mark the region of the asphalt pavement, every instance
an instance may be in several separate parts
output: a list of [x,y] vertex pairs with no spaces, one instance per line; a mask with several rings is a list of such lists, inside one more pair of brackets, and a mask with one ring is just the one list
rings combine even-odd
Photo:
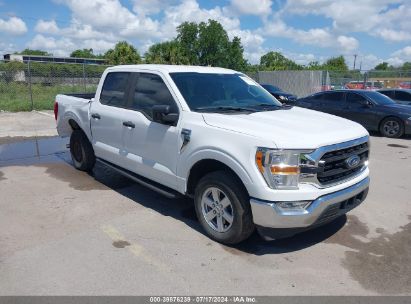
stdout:
[[367,200],[352,212],[330,224],[288,239],[266,242],[256,234],[240,245],[231,247],[218,244],[204,235],[196,219],[192,202],[188,199],[169,199],[142,187],[101,165],[97,166],[92,175],[73,169],[66,145],[67,139],[52,137],[53,133],[45,133],[42,129],[51,130],[53,119],[37,129],[39,133],[3,134],[0,144],[0,295],[255,295],[411,295],[411,139],[387,139],[372,135],[370,164],[371,186]]

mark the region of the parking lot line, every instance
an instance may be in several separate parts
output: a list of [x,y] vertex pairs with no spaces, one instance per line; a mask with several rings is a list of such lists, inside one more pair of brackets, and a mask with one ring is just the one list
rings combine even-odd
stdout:
[[169,266],[163,263],[148,253],[146,249],[141,245],[135,242],[132,243],[126,240],[124,236],[114,227],[110,225],[106,225],[101,227],[102,231],[114,242],[120,242],[135,256],[142,260],[148,264],[153,266],[162,272],[172,272],[172,268]]

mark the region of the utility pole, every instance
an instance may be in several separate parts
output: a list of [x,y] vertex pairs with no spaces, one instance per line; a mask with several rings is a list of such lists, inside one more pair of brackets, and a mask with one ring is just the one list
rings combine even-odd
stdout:
[[354,61],[353,66],[353,70],[355,70],[356,64],[357,54],[354,54]]

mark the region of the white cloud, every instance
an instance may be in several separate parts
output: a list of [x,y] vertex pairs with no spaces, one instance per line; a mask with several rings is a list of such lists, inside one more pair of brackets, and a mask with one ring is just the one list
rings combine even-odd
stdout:
[[341,35],[342,36],[338,36],[337,40],[341,48],[346,51],[352,51],[358,48],[359,44],[358,40],[352,37],[349,37]]
[[270,0],[250,0],[246,1],[242,0],[231,0],[231,9],[240,14],[247,15],[267,16],[271,13],[271,9],[272,1]]
[[41,33],[54,34],[58,34],[60,30],[58,26],[54,20],[49,21],[45,21],[41,19],[37,22],[37,23],[34,29],[36,30],[34,31]]
[[54,37],[46,37],[40,34],[38,34],[26,45],[30,48],[35,49],[40,49],[45,50],[51,52],[56,56],[65,56],[69,55],[70,51],[74,49],[75,47],[74,43],[70,39],[66,38],[55,39]]
[[314,28],[307,30],[303,30],[290,27],[278,18],[274,17],[275,22],[267,22],[264,28],[260,33],[264,33],[269,36],[287,38],[304,45],[313,45],[321,47],[332,47],[340,49],[343,52],[348,52],[357,49],[359,45],[358,40],[353,37],[344,36],[344,35],[337,36],[330,32],[329,28]]
[[95,53],[99,53],[104,52],[110,48],[114,47],[115,42],[108,41],[101,39],[89,39],[78,41],[73,41],[73,39],[64,37],[60,38],[48,37],[38,34],[26,45],[30,48],[46,50],[56,56],[68,56],[74,49],[92,48]]
[[133,11],[138,14],[143,15],[147,15],[156,14],[164,10],[166,10],[169,6],[174,5],[179,2],[177,1],[179,0],[133,0]]
[[386,61],[391,65],[395,66],[399,66],[405,63],[406,62],[410,62],[411,60],[411,46],[407,46],[394,52],[391,55]]
[[63,2],[71,9],[74,20],[75,19],[81,24],[88,25],[94,29],[92,30],[103,32],[115,32],[121,36],[125,37],[142,38],[154,37],[158,35],[158,22],[144,15],[138,15],[134,14],[117,0],[90,0],[86,1],[82,0],[68,0]]
[[11,17],[7,20],[5,20],[0,18],[0,32],[3,32],[7,34],[16,35],[21,35],[27,32],[27,28],[25,23],[22,19],[15,17]]
[[229,32],[240,28],[240,20],[237,18],[230,17],[226,15],[221,7],[217,6],[211,9],[207,9],[201,8],[196,0],[182,0],[179,5],[170,7],[164,11],[165,15],[161,26],[162,38],[165,39],[169,39],[176,36],[176,27],[185,21],[194,22],[205,22],[209,19],[213,19],[219,21],[225,29]]
[[404,41],[411,40],[411,33],[408,31],[398,30],[398,31],[390,29],[384,29],[378,32],[377,35],[386,40],[389,41],[399,42]]
[[[288,14],[301,15],[321,15],[327,18],[331,19],[333,30],[338,33],[357,32],[362,32],[376,36],[388,41],[398,42],[411,40],[411,36],[408,31],[411,26],[411,2],[398,0],[347,0],[343,1],[339,0],[288,0],[281,12],[282,15]],[[398,5],[401,1],[402,4]]]
[[250,30],[231,30],[228,34],[231,40],[235,36],[239,37],[244,48],[244,56],[250,63],[255,64],[259,62],[261,56],[268,52],[268,50],[262,46],[265,40],[262,36]]

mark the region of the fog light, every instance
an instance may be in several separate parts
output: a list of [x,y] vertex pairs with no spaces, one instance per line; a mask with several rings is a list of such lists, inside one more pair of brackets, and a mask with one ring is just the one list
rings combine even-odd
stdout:
[[303,210],[307,208],[311,202],[312,201],[291,201],[287,202],[277,202],[276,205],[280,210],[284,211],[288,211]]

